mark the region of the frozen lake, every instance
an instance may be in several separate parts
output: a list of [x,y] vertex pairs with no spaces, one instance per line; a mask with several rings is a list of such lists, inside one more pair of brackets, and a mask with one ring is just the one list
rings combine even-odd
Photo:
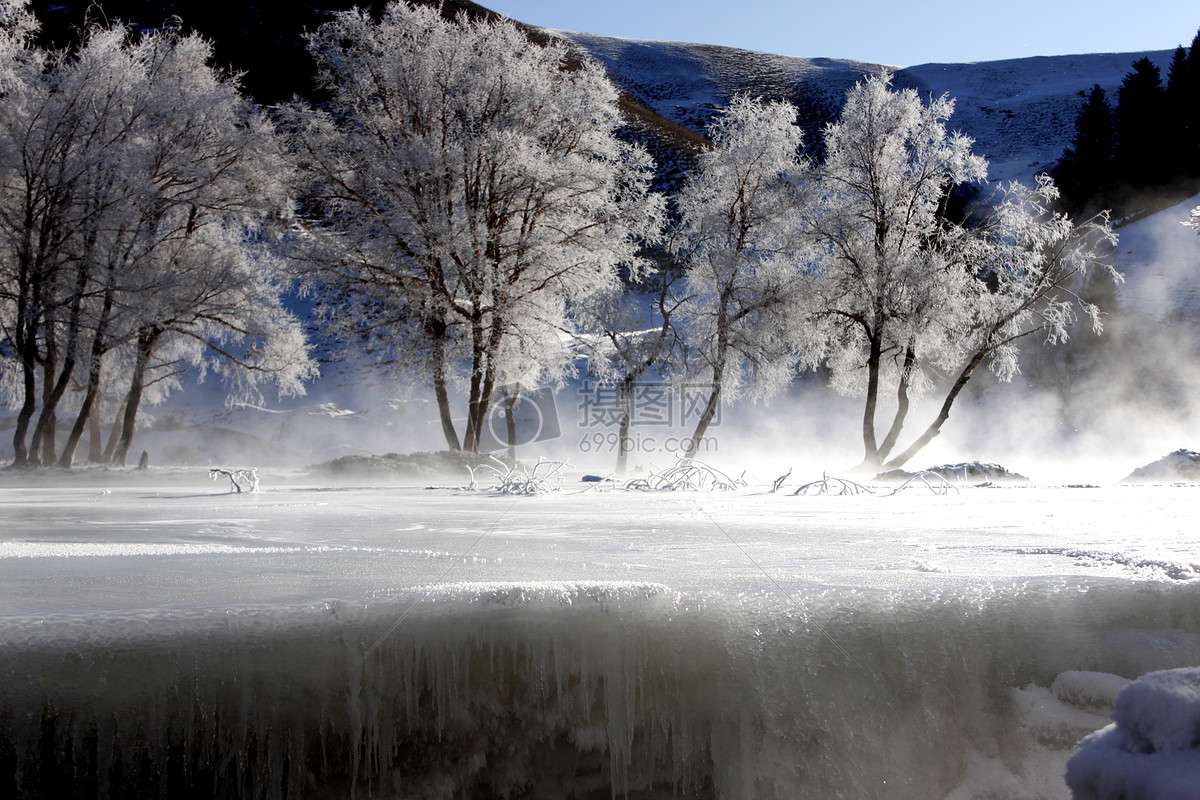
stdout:
[[0,784],[28,796],[119,795],[161,784],[173,796],[583,797],[1066,798],[1061,769],[1078,737],[1107,723],[1105,687],[1151,670],[1200,664],[1200,537],[1194,521],[1200,489],[1189,487],[967,487],[941,497],[919,488],[892,495],[794,496],[754,486],[735,492],[649,494],[569,482],[557,494],[524,498],[419,486],[308,486],[265,475],[261,493],[230,494],[201,471],[148,476],[138,484],[75,478],[69,487],[0,485]]

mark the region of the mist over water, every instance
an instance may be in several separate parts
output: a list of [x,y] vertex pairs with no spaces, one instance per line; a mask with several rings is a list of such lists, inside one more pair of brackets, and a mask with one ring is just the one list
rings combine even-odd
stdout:
[[[1070,341],[1054,347],[1030,340],[1023,343],[1022,372],[1010,383],[1000,383],[982,367],[960,397],[940,435],[908,465],[908,469],[966,461],[993,462],[1042,482],[1111,482],[1175,449],[1192,447],[1200,409],[1200,278],[1200,237],[1180,223],[1200,199],[1193,198],[1149,218],[1123,227],[1114,262],[1126,280],[1115,287],[1098,280],[1088,284],[1105,312],[1105,331],[1097,337],[1084,322],[1076,326]],[[270,466],[302,468],[350,455],[435,451],[446,448],[431,393],[412,377],[400,379],[368,357],[328,362],[306,397],[290,400],[266,397],[262,405],[224,409],[219,380],[191,385],[158,407],[145,409],[147,425],[134,441],[134,454],[146,448],[153,466]],[[724,469],[770,481],[790,468],[799,473],[846,472],[861,460],[861,400],[837,395],[810,372],[785,394],[762,402],[725,402],[697,457]],[[545,412],[556,424],[516,450],[522,460],[563,459],[579,470],[608,474],[615,464],[617,430],[613,413],[598,413],[595,405],[605,392],[585,373],[559,387],[546,387],[550,400]],[[649,377],[642,391],[663,406],[641,406],[631,431],[630,469],[650,470],[671,465],[695,423],[695,409],[682,396],[662,399],[672,388],[660,377]],[[934,392],[914,404],[906,434],[912,438],[934,416],[941,398]],[[499,409],[493,419],[500,438],[505,435]],[[878,418],[888,420],[891,409],[884,401]],[[454,396],[454,409],[465,408],[465,399]]]

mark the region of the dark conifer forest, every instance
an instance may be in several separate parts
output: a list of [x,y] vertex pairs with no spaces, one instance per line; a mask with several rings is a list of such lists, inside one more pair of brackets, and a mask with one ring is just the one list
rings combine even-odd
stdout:
[[1121,216],[1154,209],[1161,200],[1179,199],[1195,192],[1200,173],[1200,39],[1199,32],[1189,48],[1176,48],[1165,79],[1157,66],[1146,57],[1135,60],[1113,99],[1098,84],[1084,97],[1075,124],[1075,135],[1060,161],[1056,177],[1068,209],[1074,213],[1111,207]]

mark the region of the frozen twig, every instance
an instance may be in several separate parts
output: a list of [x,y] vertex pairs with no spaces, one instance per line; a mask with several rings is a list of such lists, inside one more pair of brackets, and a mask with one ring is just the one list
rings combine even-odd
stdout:
[[256,468],[246,469],[228,470],[220,468],[211,468],[210,473],[210,479],[215,480],[223,476],[228,478],[231,483],[230,493],[256,492],[259,490],[259,481]]
[[888,496],[894,495],[906,489],[919,484],[930,490],[934,495],[941,496],[947,495],[952,491],[957,494],[959,489],[951,483],[941,473],[933,471],[923,471],[914,474],[892,491]]
[[824,473],[822,479],[803,484],[792,495],[831,495],[835,496],[869,494],[873,494],[873,490],[862,484],[844,478],[832,477]]
[[[497,493],[508,495],[536,495],[558,491],[562,478],[561,472],[569,463],[565,461],[549,461],[541,459],[531,467],[521,464],[507,465],[493,457],[499,467],[488,464],[482,465],[497,475],[497,483],[487,490]],[[478,488],[474,471],[469,468],[472,477],[470,489]]]
[[791,475],[793,468],[789,468],[789,470],[783,475],[775,479],[771,493],[777,493],[787,478]]
[[627,481],[623,488],[634,491],[678,491],[731,490],[745,486],[744,473],[736,479],[717,469],[701,462],[686,459],[682,459],[673,466],[664,470],[652,473],[644,478],[638,478]]

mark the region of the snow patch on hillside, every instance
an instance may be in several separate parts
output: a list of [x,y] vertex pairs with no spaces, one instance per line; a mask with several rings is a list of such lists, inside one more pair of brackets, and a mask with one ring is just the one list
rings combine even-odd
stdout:
[[928,64],[901,69],[896,75],[896,85],[915,88],[924,95],[950,95],[957,103],[951,126],[976,140],[976,152],[990,160],[989,180],[1028,180],[1036,174],[1050,170],[1074,136],[1074,123],[1085,92],[1100,84],[1115,105],[1117,89],[1135,60],[1146,56],[1165,73],[1172,53],[1166,50],[1141,53],[1116,53],[1026,58],[962,64]]
[[799,106],[801,126],[811,135],[840,108],[845,92],[863,76],[885,69],[880,65],[841,59],[791,57],[712,45],[636,40],[565,31],[551,31],[579,47],[606,66],[616,83],[632,98],[670,120],[703,135],[715,112],[736,95],[745,94],[772,99],[787,99]]
[[1112,97],[1135,60],[1147,56],[1165,75],[1173,51],[1070,55],[955,64],[937,63],[898,68],[844,59],[791,57],[710,45],[626,39],[565,31],[550,31],[585,50],[608,68],[617,84],[633,98],[668,119],[703,134],[715,110],[739,93],[793,101],[800,109],[800,122],[810,140],[816,137],[822,125],[837,114],[846,91],[864,75],[895,68],[896,84],[935,97],[947,94],[956,99],[956,112],[950,126],[976,140],[976,151],[991,161],[990,180],[1028,180],[1052,167],[1074,135],[1074,121],[1085,92],[1098,84]]

